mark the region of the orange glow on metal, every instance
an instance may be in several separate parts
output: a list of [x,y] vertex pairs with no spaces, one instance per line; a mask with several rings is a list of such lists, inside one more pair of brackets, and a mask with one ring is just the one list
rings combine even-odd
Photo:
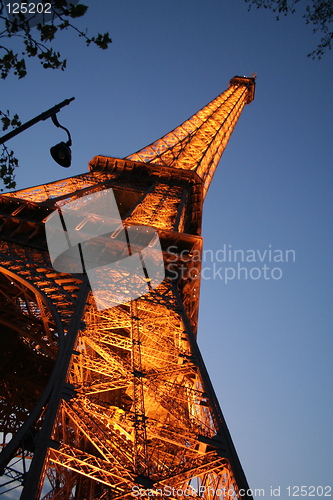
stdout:
[[[224,421],[207,380],[204,367],[196,342],[200,281],[200,263],[181,257],[202,250],[201,225],[202,203],[218,163],[245,104],[253,99],[254,79],[235,77],[227,90],[181,125],[157,141],[125,159],[95,157],[90,163],[90,172],[53,183],[2,195],[3,205],[11,216],[6,228],[10,226],[11,234],[1,248],[1,265],[17,275],[21,283],[30,283],[54,305],[51,315],[39,297],[39,312],[35,312],[35,322],[40,326],[29,332],[23,321],[20,335],[34,354],[49,360],[57,351],[56,318],[61,321],[66,335],[70,327],[71,316],[77,305],[80,278],[54,271],[50,265],[46,249],[32,249],[48,212],[77,197],[109,187],[113,188],[124,223],[152,226],[159,230],[167,272],[165,280],[148,295],[126,304],[100,311],[96,308],[92,294],[88,296],[67,378],[74,394],[62,399],[52,436],[54,445],[50,446],[44,468],[43,482],[50,490],[42,499],[130,499],[138,488],[151,488],[152,494],[173,499],[187,498],[190,488],[192,497],[199,497],[198,487],[202,488],[203,498],[213,500],[216,491],[225,491],[224,499],[251,498],[238,495],[243,477]],[[32,293],[30,303],[38,303]],[[21,305],[22,316],[26,315],[25,306]],[[179,493],[165,494],[170,488]],[[20,221],[20,211],[26,215]],[[186,270],[180,275],[180,265]]]
[[135,161],[160,164],[195,171],[203,181],[205,196],[217,166],[245,104],[252,101],[254,93],[254,79],[236,78],[231,80],[229,88],[210,103],[178,127],[150,145],[127,157],[127,158]]

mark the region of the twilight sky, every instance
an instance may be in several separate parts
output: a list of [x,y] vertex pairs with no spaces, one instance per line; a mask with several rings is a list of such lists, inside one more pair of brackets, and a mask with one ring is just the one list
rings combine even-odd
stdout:
[[[28,76],[19,82],[13,75],[1,82],[0,107],[18,113],[23,122],[67,98],[75,96],[75,100],[58,114],[59,122],[71,131],[73,142],[73,164],[68,171],[53,163],[48,148],[67,137],[63,131],[55,128],[51,121],[41,122],[8,143],[21,161],[16,177],[19,189],[86,172],[88,161],[96,154],[124,157],[157,139],[181,123],[227,88],[232,76],[258,74],[255,101],[245,108],[227,147],[205,201],[203,227],[206,279],[202,279],[199,334],[199,344],[251,489],[264,489],[265,499],[273,498],[272,486],[282,499],[288,499],[288,486],[314,486],[318,498],[322,487],[332,487],[332,364],[332,157],[333,75],[332,52],[327,53],[321,61],[309,59],[305,55],[315,48],[319,38],[301,18],[303,0],[298,5],[297,13],[277,21],[272,11],[252,9],[249,13],[244,0],[147,0],[99,1],[85,0],[89,12],[76,24],[92,33],[109,31],[113,42],[107,51],[89,47],[72,33],[61,33],[53,45],[69,60],[66,72],[42,70],[38,61],[29,61]],[[243,250],[244,262],[234,259],[233,250]]]

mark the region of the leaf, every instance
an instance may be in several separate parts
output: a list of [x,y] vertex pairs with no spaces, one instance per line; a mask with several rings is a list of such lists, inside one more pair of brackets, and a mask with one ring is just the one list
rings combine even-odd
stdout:
[[11,123],[11,122],[8,116],[3,116],[1,117],[2,125],[2,129],[3,131],[7,130]]
[[20,122],[19,117],[16,113],[13,117],[13,119],[11,121],[11,126],[15,128],[21,126],[21,120]]
[[42,25],[40,29],[41,37],[41,41],[44,41],[49,40],[47,41],[53,40],[56,32],[57,32],[58,28],[54,25],[53,24],[51,25]]
[[88,10],[88,6],[81,4],[77,4],[76,6],[72,5],[70,7],[69,12],[69,16],[72,18],[82,17],[87,11]]
[[109,37],[109,33],[108,32],[104,34],[103,35],[99,33],[97,37],[92,37],[91,40],[93,42],[100,48],[104,50],[107,49],[109,44],[112,43],[112,39]]
[[1,177],[5,187],[8,189],[12,189],[16,187],[14,171],[18,166],[18,159],[14,156],[14,152],[10,150],[4,145],[2,145],[2,150],[0,158],[0,177]]

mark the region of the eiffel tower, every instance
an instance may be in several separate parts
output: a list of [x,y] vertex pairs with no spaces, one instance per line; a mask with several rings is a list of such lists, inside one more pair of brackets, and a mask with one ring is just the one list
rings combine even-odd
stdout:
[[[228,89],[177,128],[152,144],[123,159],[95,156],[90,163],[88,173],[0,196],[0,343],[0,406],[1,410],[0,497],[27,500],[86,500],[127,499],[156,496],[175,500],[202,497],[206,499],[253,499],[196,341],[200,282],[200,260],[192,256],[201,254],[203,241],[201,235],[202,204],[217,166],[244,106],[254,99],[255,77],[236,77],[230,80]],[[82,197],[103,192],[112,187],[124,227],[147,226],[157,229],[163,252],[165,278],[156,288],[134,300],[106,309],[98,309],[86,273],[58,272],[52,266],[46,241],[45,221],[53,212]]]

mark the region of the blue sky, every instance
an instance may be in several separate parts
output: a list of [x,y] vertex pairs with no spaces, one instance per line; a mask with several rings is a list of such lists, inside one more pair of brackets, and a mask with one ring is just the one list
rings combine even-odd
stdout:
[[[249,277],[227,281],[216,274],[215,279],[202,280],[200,314],[199,343],[233,439],[251,488],[265,488],[265,498],[271,498],[270,487],[280,487],[281,498],[288,498],[287,486],[332,486],[332,262],[332,80],[333,74],[332,53],[327,53],[320,62],[306,57],[319,40],[301,18],[302,0],[297,13],[277,21],[272,11],[252,9],[249,13],[243,0],[174,0],[85,1],[91,8],[77,24],[91,33],[109,31],[113,41],[107,52],[86,45],[72,33],[61,33],[54,45],[69,59],[66,72],[44,71],[36,61],[29,61],[28,76],[19,82],[12,76],[1,82],[1,107],[18,112],[23,122],[67,98],[75,96],[76,100],[58,114],[59,122],[71,130],[73,141],[73,164],[68,171],[54,164],[49,155],[49,148],[67,136],[50,121],[40,123],[9,142],[21,161],[16,177],[18,189],[85,172],[89,160],[96,154],[124,157],[150,143],[178,125],[226,89],[231,76],[258,73],[255,101],[245,108],[216,173],[205,202],[203,228],[205,247],[217,255],[222,248],[249,250],[295,250],[295,262],[264,262],[268,267],[281,269],[281,279],[250,279],[249,274],[254,267],[262,268],[263,262],[245,262]],[[218,262],[215,257],[214,263],[207,262],[207,276],[213,277],[213,268],[237,268],[238,262]]]

